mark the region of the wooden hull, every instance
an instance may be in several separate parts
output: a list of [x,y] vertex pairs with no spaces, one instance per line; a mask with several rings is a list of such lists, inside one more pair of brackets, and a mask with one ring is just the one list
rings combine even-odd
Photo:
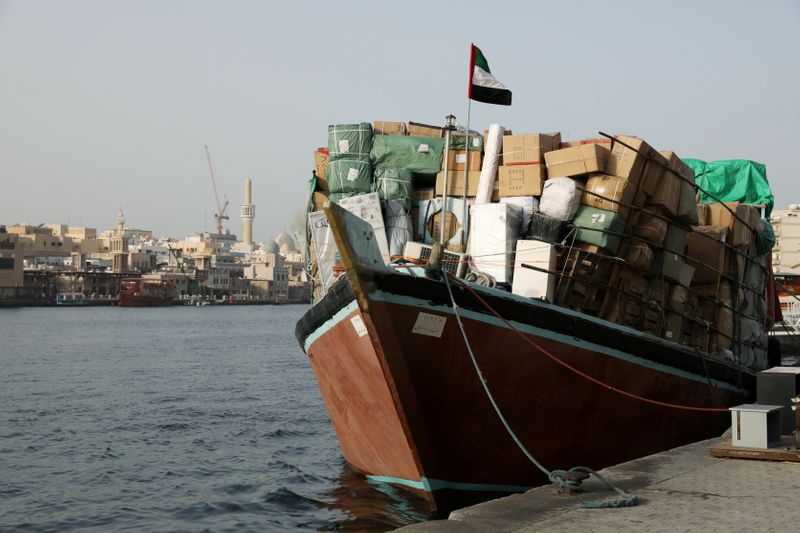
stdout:
[[[350,464],[374,480],[396,483],[426,494],[434,509],[442,512],[481,500],[547,483],[547,479],[521,452],[504,427],[481,384],[460,332],[444,282],[361,267],[342,253],[350,267],[344,277],[298,323],[296,334],[308,355],[344,454]],[[684,410],[647,403],[594,383],[555,362],[545,352],[614,388],[657,401],[699,407],[725,407],[751,400],[755,377],[674,343],[634,330],[544,303],[489,289],[477,289],[487,302],[536,345],[532,346],[496,317],[468,290],[456,285],[454,293],[476,359],[499,408],[526,448],[549,469],[566,469],[579,465],[597,469],[721,434],[730,423],[730,413]],[[414,326],[429,314],[437,326],[422,332]],[[337,239],[340,251],[348,244]]]

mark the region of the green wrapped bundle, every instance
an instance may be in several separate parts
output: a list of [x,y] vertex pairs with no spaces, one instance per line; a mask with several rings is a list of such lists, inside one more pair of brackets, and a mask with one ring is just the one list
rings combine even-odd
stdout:
[[412,179],[413,173],[407,169],[389,168],[375,169],[374,176],[373,192],[377,192],[381,200],[393,200],[401,204],[407,210],[411,208],[412,185]]
[[[449,146],[450,150],[465,151],[465,136],[463,131],[455,131],[451,133]],[[484,137],[474,131],[471,131],[468,139],[467,140],[468,150],[482,152],[484,148]]]
[[595,245],[606,250],[615,255],[618,253],[622,240],[622,234],[625,228],[626,220],[618,213],[588,206],[580,205],[573,223],[578,229],[576,239],[581,242]]
[[376,135],[373,139],[373,143],[370,158],[375,169],[403,169],[407,171],[422,174],[436,174],[441,170],[444,144],[444,139],[431,137],[401,136]]
[[341,124],[328,126],[328,147],[330,154],[330,161],[345,159],[367,160],[369,157],[373,136],[373,132],[371,124],[365,122],[357,124]]
[[328,184],[331,193],[366,193],[371,192],[372,184],[372,169],[369,161],[343,159],[329,162],[328,173]]

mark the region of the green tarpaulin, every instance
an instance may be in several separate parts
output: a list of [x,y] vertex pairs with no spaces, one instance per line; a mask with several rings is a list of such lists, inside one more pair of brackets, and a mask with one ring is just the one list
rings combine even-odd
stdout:
[[444,144],[444,139],[431,137],[403,136],[375,135],[370,156],[374,169],[401,169],[411,172],[422,174],[436,174],[441,170]]
[[[695,172],[697,185],[724,202],[739,202],[747,204],[764,204],[766,208],[766,216],[769,217],[774,204],[774,197],[768,182],[765,165],[760,163],[746,160],[726,160],[710,162],[694,159],[682,160]],[[700,191],[700,203],[712,203],[716,201]]]
[[474,131],[471,131],[469,137],[465,136],[465,131],[453,131],[451,133],[449,146],[450,150],[464,151],[465,141],[466,140],[470,151],[478,151],[482,152],[484,147],[484,137]]

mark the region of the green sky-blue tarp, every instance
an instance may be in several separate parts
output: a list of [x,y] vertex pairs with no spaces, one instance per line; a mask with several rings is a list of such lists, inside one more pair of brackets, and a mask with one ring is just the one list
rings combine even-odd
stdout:
[[[697,185],[723,201],[728,202],[736,201],[748,204],[766,204],[766,215],[768,218],[774,206],[774,197],[768,182],[765,164],[746,160],[725,160],[709,162],[695,159],[682,160],[695,172]],[[700,191],[700,203],[711,203],[716,201]]]

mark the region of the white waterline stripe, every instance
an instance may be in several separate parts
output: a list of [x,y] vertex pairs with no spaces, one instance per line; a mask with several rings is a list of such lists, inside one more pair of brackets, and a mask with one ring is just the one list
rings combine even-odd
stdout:
[[420,481],[406,480],[406,479],[389,476],[367,475],[368,479],[375,482],[397,484],[429,492],[445,489],[452,489],[466,491],[510,492],[524,492],[533,487],[528,486],[506,485],[456,482],[429,478],[423,476]]

